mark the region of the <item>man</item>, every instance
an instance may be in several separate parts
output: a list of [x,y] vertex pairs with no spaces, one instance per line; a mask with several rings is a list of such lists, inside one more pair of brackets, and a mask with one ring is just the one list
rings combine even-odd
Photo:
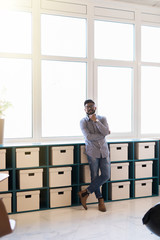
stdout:
[[[96,107],[94,101],[90,99],[89,99],[84,102],[85,111],[87,115],[80,122],[80,126],[85,139],[85,145],[88,162],[90,167],[91,179],[91,183],[88,188],[82,191],[78,192],[78,194],[82,205],[87,211],[87,206],[86,206],[88,195],[94,192],[95,192],[96,198],[97,198],[99,203],[98,207],[99,211],[105,212],[107,210],[106,209],[100,188],[100,186],[104,184],[110,177],[110,167],[109,152],[107,143],[105,139],[105,138],[110,132],[106,118],[95,114],[96,110]],[[101,175],[99,175],[99,174],[99,169],[101,173]]]

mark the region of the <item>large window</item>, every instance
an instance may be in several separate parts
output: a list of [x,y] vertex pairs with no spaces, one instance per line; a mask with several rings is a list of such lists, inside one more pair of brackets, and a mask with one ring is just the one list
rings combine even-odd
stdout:
[[142,134],[153,134],[160,133],[160,112],[159,110],[160,96],[159,92],[160,88],[160,67],[142,67],[141,82],[142,80],[141,87],[141,128]]
[[125,23],[104,21],[100,20],[95,20],[95,30],[94,34],[95,38],[95,56],[97,65],[95,65],[97,73],[97,79],[96,77],[97,87],[98,87],[95,91],[97,96],[98,106],[98,113],[102,115],[106,115],[112,133],[117,134],[130,134],[133,130],[133,80],[134,72],[131,66],[131,61],[133,66],[134,52],[134,28],[133,24],[129,24]]
[[98,113],[100,113],[100,115],[104,115],[107,117],[111,132],[114,133],[122,133],[131,132],[132,120],[132,98],[133,86],[132,88],[133,71],[131,68],[109,67],[103,66],[99,66],[98,69]]
[[158,62],[160,63],[160,44],[160,27],[146,26],[142,26],[141,29],[141,40],[142,38],[141,45],[141,49],[142,49],[141,53],[142,57],[142,61],[147,62]]
[[42,0],[30,1],[22,0],[20,1],[5,1],[9,4],[4,4],[0,0],[0,100],[5,98],[13,105],[7,109],[5,116],[5,142],[30,141],[35,142],[59,140],[81,138],[83,137],[80,128],[80,121],[85,115],[83,103],[88,98],[92,98],[96,101],[98,115],[106,115],[111,131],[109,138],[143,137],[160,136],[160,115],[158,110],[160,99],[159,95],[160,81],[160,29],[159,16],[155,7],[151,12],[142,11],[138,6],[132,8],[128,5],[122,6],[112,3],[92,1],[77,1],[67,0],[63,2]]
[[0,94],[1,99],[6,99],[11,102],[12,106],[6,111],[5,122],[5,138],[25,138],[32,137],[32,61],[30,55],[32,51],[32,17],[31,13],[23,12],[18,12],[0,11],[0,31],[1,35],[0,40]]
[[77,136],[81,135],[79,124],[80,120],[84,114],[83,103],[86,96],[86,63],[69,62],[55,61],[51,61],[43,60],[42,63],[42,137],[65,136]]
[[12,106],[7,110],[5,118],[5,138],[25,138],[32,137],[32,64],[31,60],[19,59],[8,59],[0,58],[0,88],[1,98],[4,94],[4,98],[11,102]]
[[133,25],[131,24],[118,23],[114,22],[102,21],[95,20],[95,58],[102,59],[124,60],[133,60],[134,52],[134,37],[133,39],[134,34],[133,29]]
[[[160,43],[160,27],[154,26],[142,26],[141,31],[142,36],[141,45],[142,66],[141,69],[141,133],[144,134],[159,134],[160,132],[160,115],[159,108],[160,96],[159,92],[160,86],[160,46],[159,41]],[[145,62],[145,66],[144,64],[143,62]]]
[[45,55],[65,56],[72,57],[86,57],[86,20],[84,19],[75,18],[71,17],[66,17],[50,15],[43,15],[42,13],[41,19],[42,29],[41,33],[42,45],[42,54]]
[[[79,123],[84,114],[83,103],[86,97],[86,87],[87,67],[87,63],[82,61],[86,56],[87,43],[86,34],[86,19],[49,15],[42,15],[41,20],[42,27],[41,31],[42,41],[42,54],[51,56],[50,60],[42,60],[42,111],[42,137],[51,137],[74,136],[79,136],[82,134],[80,130]],[[56,57],[56,61],[51,58]],[[64,62],[63,57],[67,57]]]
[[0,41],[0,52],[15,53],[31,53],[31,48],[32,44],[31,39],[32,34],[31,21],[32,23],[31,15],[30,13],[20,12],[2,11],[1,9],[0,14],[0,36],[1,34]]

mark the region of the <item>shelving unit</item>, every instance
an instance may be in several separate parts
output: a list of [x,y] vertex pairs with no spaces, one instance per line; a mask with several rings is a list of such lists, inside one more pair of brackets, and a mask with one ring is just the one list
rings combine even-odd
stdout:
[[[141,184],[145,185],[146,184],[145,181],[152,180],[151,192],[152,193],[145,196],[143,196],[143,192],[141,196],[138,197],[142,197],[157,196],[159,193],[159,141],[151,140],[145,140],[141,139],[143,140],[134,140],[123,142],[129,144],[128,145],[128,160],[123,161],[116,161],[112,162],[111,160],[111,164],[114,163],[129,163],[129,177],[126,179],[118,181],[109,181],[106,185],[107,190],[110,183],[119,182],[120,182],[130,181],[129,198],[132,199],[136,198],[136,185],[137,181],[143,181],[143,183]],[[153,158],[149,158],[139,159],[136,157],[136,147],[138,143],[144,144],[142,143],[146,144],[146,146],[150,143],[155,143],[154,150],[154,156]],[[151,169],[152,173],[151,175],[147,177],[143,177],[143,175],[138,177],[136,177],[136,163],[144,163],[145,168],[146,162],[150,162],[154,163],[152,165],[153,168]],[[117,142],[114,144],[121,144],[122,142]],[[110,201],[110,199],[106,197],[106,201]]]
[[[53,143],[45,144],[40,144],[36,144],[18,145],[0,145],[0,151],[4,149],[6,150],[5,158],[6,158],[6,169],[0,169],[0,171],[9,171],[9,179],[8,190],[4,191],[0,191],[0,195],[10,193],[12,197],[11,198],[11,213],[17,213],[26,211],[17,211],[17,194],[20,193],[39,191],[40,192],[39,199],[39,205],[37,209],[27,210],[27,211],[31,211],[46,210],[52,208],[50,202],[50,191],[55,189],[55,190],[59,191],[59,195],[63,194],[65,189],[70,188],[71,190],[71,199],[70,204],[67,204],[67,206],[76,206],[80,205],[79,199],[77,193],[80,189],[90,184],[82,181],[82,167],[88,165],[87,161],[85,159],[85,155],[83,155],[83,151],[84,143],[75,143],[51,144]],[[110,148],[110,144],[128,144],[128,148],[127,159],[118,161],[111,161],[111,164],[117,164],[128,163],[128,179],[124,179],[109,181],[103,185],[102,189],[105,202],[114,201],[109,197],[110,185],[113,183],[123,184],[129,182],[129,197],[125,198],[118,199],[116,200],[132,199],[136,199],[135,192],[136,181],[144,180],[142,181],[151,180],[152,182],[152,192],[147,196],[141,196],[139,197],[157,196],[159,193],[159,140],[142,140],[107,141]],[[32,188],[20,189],[19,184],[20,179],[19,176],[19,170],[37,170],[42,168],[43,172],[42,176],[43,180],[43,186],[39,188]],[[26,149],[39,148],[39,166],[34,166],[27,167],[17,168],[16,161],[17,161],[16,152],[17,149],[24,148]],[[70,166],[71,170],[71,185],[67,185],[54,187],[50,187],[49,180],[50,182],[50,168],[65,168]],[[52,158],[52,147],[61,147],[63,148],[73,146],[73,164],[53,165],[51,160]],[[155,147],[154,145],[155,153],[154,158],[138,159],[136,157],[136,144],[139,143],[143,143],[143,142],[147,143],[151,142],[155,142]],[[135,178],[135,163],[140,162],[146,163],[152,161],[153,170],[152,171],[152,176],[143,178]],[[92,196],[90,203],[96,202],[96,199]],[[27,195],[28,199],[31,196]],[[64,206],[58,206],[61,207],[66,207]]]

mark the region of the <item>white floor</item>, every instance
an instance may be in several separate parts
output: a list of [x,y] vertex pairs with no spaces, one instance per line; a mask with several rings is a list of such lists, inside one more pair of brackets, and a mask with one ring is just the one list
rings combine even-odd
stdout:
[[97,204],[91,205],[88,206],[88,211],[84,210],[81,206],[42,211],[24,213],[12,215],[9,215],[9,217],[16,220],[16,227],[15,231],[11,234],[2,238],[5,240],[6,239],[16,240],[14,239],[33,240],[31,239],[45,240],[49,239],[56,240],[114,240],[155,240],[160,238],[149,231],[146,226],[142,224],[142,218],[149,208],[150,208],[160,201],[160,197],[152,197],[150,198],[144,198],[132,200],[119,201],[107,203],[106,204],[108,211],[104,213],[97,211]]

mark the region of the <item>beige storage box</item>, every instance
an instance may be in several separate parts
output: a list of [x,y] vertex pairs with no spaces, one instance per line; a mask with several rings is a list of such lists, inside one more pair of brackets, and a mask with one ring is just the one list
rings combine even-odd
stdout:
[[80,152],[81,153],[80,158],[80,162],[83,163],[88,163],[87,154],[86,156],[85,150],[85,146],[83,145],[79,148],[81,149]]
[[115,200],[126,199],[130,198],[130,182],[128,181],[124,182],[119,182],[113,183],[109,183],[109,199],[111,200]]
[[58,168],[50,168],[49,171],[49,186],[52,187],[67,186],[71,185],[71,176],[72,168],[70,167],[62,167]]
[[57,147],[52,147],[51,150],[51,156],[52,154],[51,163],[53,165],[62,165],[73,164],[73,146],[61,146]]
[[152,181],[154,180],[150,179],[147,179],[149,180],[139,180],[135,181],[135,197],[151,196],[152,194]]
[[153,161],[145,161],[141,162],[141,161],[139,162],[135,162],[135,178],[148,178],[153,176],[152,171],[152,169]]
[[0,198],[2,198],[2,200],[5,206],[7,213],[11,213],[12,211],[12,194],[10,193],[6,193],[4,194],[0,194]]
[[80,171],[81,169],[81,182],[86,183],[90,183],[91,181],[91,177],[89,165],[83,165],[85,166],[81,166]]
[[17,192],[16,194],[17,198],[17,212],[24,211],[28,211],[35,210],[40,208],[40,191],[38,190],[36,191],[21,192]]
[[[6,180],[0,181],[0,192],[4,191],[8,191],[8,188],[9,178],[4,179]],[[9,171],[0,171],[0,173],[4,173],[9,174]]]
[[126,144],[109,144],[110,150],[110,160],[113,161],[123,161],[128,160],[128,144],[124,143]]
[[150,159],[155,158],[155,142],[144,142],[140,143],[136,143],[136,159]]
[[16,166],[17,168],[32,167],[38,167],[39,165],[39,148],[17,148],[16,151]]
[[19,188],[22,189],[39,188],[43,187],[43,169],[30,169],[26,170],[20,170],[19,173]]
[[0,151],[0,169],[5,169],[6,167],[6,151],[7,150],[3,149],[1,150]]
[[59,207],[67,206],[71,206],[71,187],[69,188],[64,188],[54,189],[50,189],[50,208]]
[[111,176],[110,180],[124,180],[129,178],[129,163],[112,163],[111,166]]

